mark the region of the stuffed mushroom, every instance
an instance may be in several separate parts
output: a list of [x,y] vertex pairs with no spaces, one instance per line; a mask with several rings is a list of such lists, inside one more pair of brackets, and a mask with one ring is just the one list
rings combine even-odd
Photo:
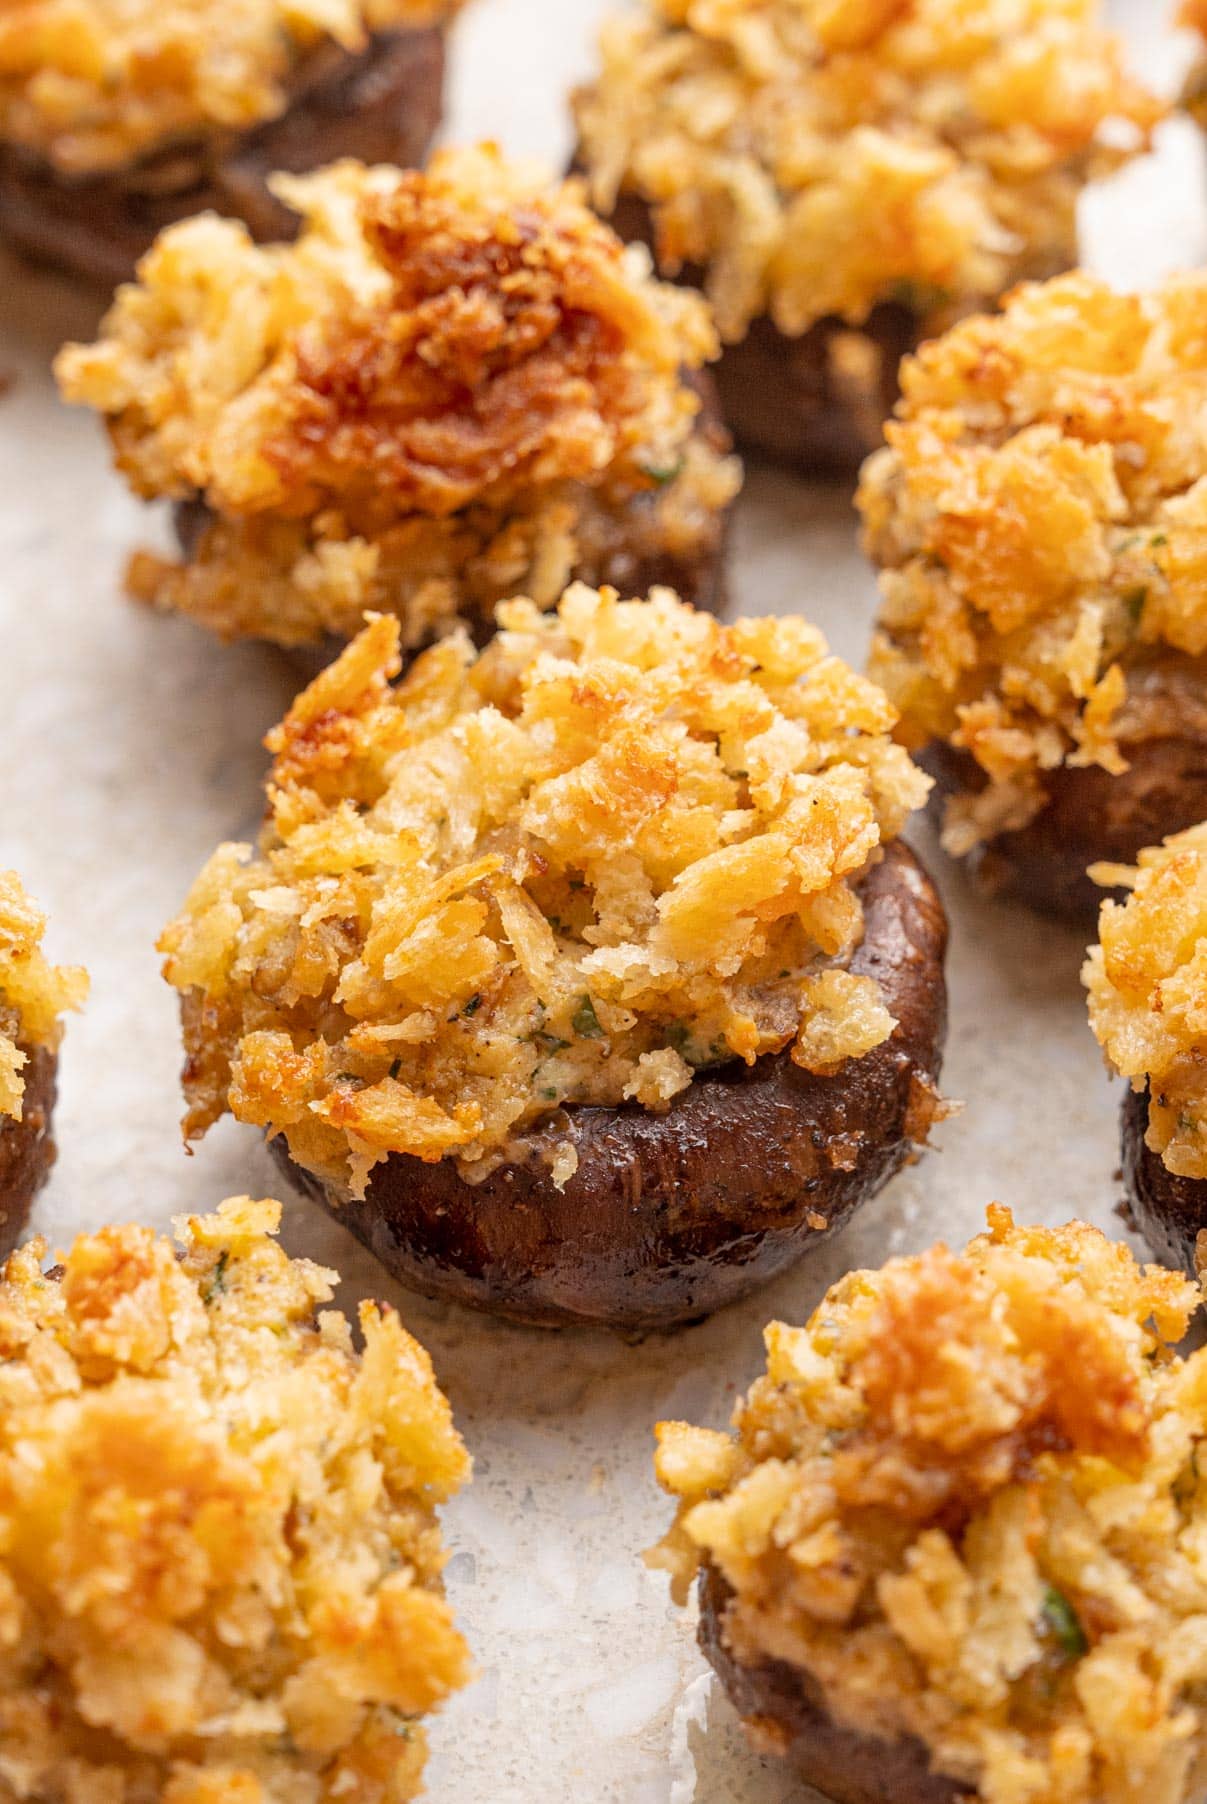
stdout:
[[55,1156],[52,1126],[63,1012],[79,1007],[87,996],[88,980],[82,968],[50,965],[40,948],[47,921],[13,872],[0,872],[0,1257],[12,1249],[24,1228],[35,1193],[47,1177]]
[[968,320],[906,362],[902,400],[886,446],[866,465],[858,494],[867,547],[880,572],[881,607],[870,671],[901,710],[900,736],[935,779],[945,849],[972,862],[987,888],[1019,895],[1038,909],[1091,921],[1101,897],[1087,870],[1096,860],[1130,865],[1141,848],[1207,818],[1207,609],[1203,557],[1207,498],[1207,277],[1178,276],[1146,295],[1120,295],[1084,273],[1018,289],[999,316]]
[[162,228],[207,209],[238,216],[257,239],[280,238],[295,230],[294,214],[268,179],[278,171],[304,173],[342,155],[409,166],[421,163],[442,115],[445,31],[460,0],[338,0],[332,5],[271,0],[11,0],[0,12],[0,238],[109,288],[129,277]]
[[1135,867],[1096,866],[1093,874],[1102,884],[1122,887],[1126,900],[1103,902],[1097,944],[1091,947],[1083,970],[1091,1024],[1110,1068],[1130,1082],[1122,1108],[1123,1167],[1128,1211],[1153,1250],[1168,1263],[1195,1272],[1197,1238],[1207,1224],[1207,1025],[1203,1007],[1207,994],[1207,826],[1200,825],[1141,852]]
[[78,1800],[80,1804],[402,1804],[420,1792],[426,1747],[423,1717],[469,1677],[469,1657],[441,1589],[444,1552],[435,1507],[466,1480],[470,1463],[426,1354],[389,1309],[361,1304],[359,1352],[348,1320],[328,1305],[338,1274],[286,1255],[274,1238],[281,1206],[239,1197],[178,1224],[179,1250],[143,1226],[110,1227],[78,1238],[56,1267],[44,1272],[45,1242],[32,1241],[0,1269],[0,1532],[4,1635],[0,1663],[0,1800]]
[[804,1328],[774,1322],[766,1332],[767,1368],[735,1411],[734,1437],[678,1422],[659,1425],[658,1477],[681,1502],[675,1526],[651,1561],[670,1568],[680,1602],[699,1571],[700,1638],[758,1749],[785,1758],[805,1781],[839,1804],[949,1804],[975,1799],[996,1804],[1196,1804],[1207,1782],[1206,1581],[1197,1553],[1207,1520],[1207,1351],[1183,1359],[1174,1351],[1201,1299],[1184,1276],[1134,1263],[1130,1252],[1080,1222],[1058,1229],[1015,1227],[1008,1209],[992,1207],[988,1231],[959,1255],[944,1246],[839,1280]]
[[500,632],[478,656],[463,633],[423,653],[399,685],[399,624],[381,616],[303,693],[268,742],[274,758],[261,848],[220,847],[162,940],[166,976],[181,994],[190,1139],[227,1112],[266,1131],[283,1165],[406,1282],[428,1292],[535,1323],[594,1322],[635,1330],[699,1317],[753,1288],[830,1233],[920,1147],[942,1106],[936,1092],[945,1022],[945,917],[933,886],[897,835],[929,784],[889,736],[894,714],[877,688],[829,655],[817,631],[796,617],[720,624],[664,591],[631,603],[577,585],[551,614],[522,599],[499,609]]
[[1022,276],[1048,276],[1077,263],[1076,203],[1085,182],[1143,146],[1164,109],[1125,73],[1119,42],[1099,28],[1096,0],[757,0],[644,0],[637,8],[608,19],[602,33],[600,74],[577,98],[578,163],[588,174],[595,203],[623,234],[653,245],[661,269],[706,288],[726,345],[717,376],[724,411],[741,444],[816,472],[851,473],[876,445],[895,398],[899,358],[946,321],[992,302]]
[[345,163],[280,188],[306,217],[297,245],[257,248],[238,224],[206,217],[168,231],[143,263],[139,284],[122,291],[95,345],[68,347],[57,364],[64,395],[105,416],[119,466],[138,494],[175,502],[182,555],[173,561],[143,553],[131,565],[132,591],[157,607],[182,612],[227,639],[250,635],[294,647],[352,638],[369,609],[397,615],[408,651],[465,620],[479,637],[490,629],[495,603],[521,591],[551,607],[573,577],[636,592],[665,581],[702,606],[720,604],[726,514],[741,481],[701,369],[718,347],[701,299],[651,279],[643,253],[629,250],[587,210],[577,189],[485,149],[440,155],[423,175]]

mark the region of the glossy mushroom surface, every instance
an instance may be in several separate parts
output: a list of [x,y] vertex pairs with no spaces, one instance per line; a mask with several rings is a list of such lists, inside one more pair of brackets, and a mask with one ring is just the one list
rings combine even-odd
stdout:
[[1128,1091],[1121,1107],[1121,1155],[1127,1214],[1157,1258],[1167,1265],[1195,1276],[1198,1235],[1207,1227],[1207,1179],[1177,1176],[1167,1168],[1161,1157],[1146,1144],[1149,1114],[1148,1091]]
[[766,1660],[747,1665],[735,1658],[726,1640],[725,1613],[733,1594],[720,1571],[707,1564],[699,1575],[699,1644],[757,1747],[784,1760],[804,1782],[835,1804],[951,1804],[976,1796],[967,1787],[932,1770],[926,1747],[913,1736],[890,1742],[837,1723],[828,1711],[820,1686],[809,1674],[782,1661]]
[[46,1047],[20,1046],[28,1061],[23,1068],[24,1090],[20,1120],[0,1114],[0,1258],[12,1250],[26,1227],[34,1196],[48,1176],[57,1154],[52,1133],[52,1118],[57,1092],[57,1053]]
[[[1142,849],[1207,819],[1207,698],[1196,668],[1167,667],[1146,673],[1142,688],[1150,703],[1148,730],[1138,721],[1136,737],[1121,731],[1118,741],[1127,767],[1116,774],[1096,765],[1062,765],[1040,776],[1044,804],[1025,827],[993,835],[968,855],[978,883],[990,894],[1014,897],[1047,914],[1082,925],[1093,920],[1106,892],[1088,873],[1094,863],[1132,865]],[[937,740],[917,753],[917,760],[936,781],[928,809],[940,830],[946,805],[955,798],[985,788],[985,775],[969,754]]]

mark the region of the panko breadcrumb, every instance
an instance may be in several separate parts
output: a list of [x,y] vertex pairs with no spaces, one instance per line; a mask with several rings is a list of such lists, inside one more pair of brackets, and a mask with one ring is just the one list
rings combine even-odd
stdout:
[[363,1354],[355,1351],[349,1322],[327,1304],[336,1274],[286,1255],[274,1239],[281,1206],[239,1197],[179,1225],[182,1252],[141,1226],[110,1227],[78,1239],[57,1268],[43,1274],[44,1242],[34,1241],[8,1259],[0,1287],[0,1800],[106,1804],[400,1804],[418,1794],[426,1749],[421,1717],[468,1678],[468,1655],[440,1589],[444,1555],[434,1507],[465,1480],[470,1464],[425,1353],[390,1310],[362,1304]]
[[1062,766],[1098,765],[1116,775],[1128,767],[1120,743],[1162,737],[1176,726],[1158,676],[1171,667],[1194,673],[1207,643],[1207,276],[1176,276],[1146,295],[1121,295],[1087,274],[1018,289],[999,316],[968,320],[905,362],[898,419],[887,427],[888,445],[866,464],[858,496],[869,553],[880,568],[881,612],[869,670],[902,711],[901,736],[912,749],[942,741],[971,755],[986,784],[949,802],[943,841],[955,855],[1029,822],[1044,804],[1043,774]]
[[1147,1143],[1175,1176],[1207,1178],[1207,826],[1198,826],[1141,852],[1137,868],[1099,866],[1090,873],[1109,885],[1126,885],[1132,892],[1124,902],[1104,901],[1100,916],[1099,943],[1090,949],[1082,974],[1088,991],[1091,1025],[1113,1070],[1130,1079],[1137,1092],[1149,1088]]
[[659,1426],[659,1479],[681,1500],[676,1525],[656,1557],[684,1587],[701,1560],[720,1572],[732,1593],[721,1634],[740,1664],[778,1661],[811,1676],[840,1726],[887,1741],[920,1739],[934,1769],[995,1804],[1194,1804],[1207,1782],[1207,1576],[1202,1557],[1207,1517],[1207,1350],[1183,1359],[1173,1351],[1200,1299],[1184,1277],[1135,1263],[1129,1251],[1079,1222],[1058,1230],[1015,1227],[1008,1209],[991,1207],[988,1232],[958,1255],[943,1246],[840,1279],[803,1329],[774,1322],[766,1331],[767,1369],[735,1411],[736,1438],[673,1422]]
[[209,135],[238,133],[281,114],[289,104],[290,86],[309,54],[331,42],[352,53],[365,49],[371,33],[433,24],[451,16],[461,0],[120,0],[8,0],[0,10],[0,140],[46,163],[62,177],[79,178],[114,170],[164,146]]
[[50,965],[40,948],[47,919],[27,893],[15,872],[0,870],[0,1119],[21,1120],[25,1083],[22,1073],[29,1059],[26,1048],[37,1047],[56,1052],[62,1038],[62,1013],[82,1006],[88,994],[88,978],[83,968]]
[[220,846],[161,942],[167,979],[183,994],[188,1135],[199,1135],[225,1111],[284,1137],[298,1164],[360,1194],[371,1165],[397,1151],[431,1161],[453,1154],[467,1175],[492,1169],[511,1136],[566,1105],[638,1103],[662,1111],[700,1068],[785,1048],[806,1069],[830,1071],[888,1039],[895,1025],[873,980],[842,969],[862,934],[859,879],[930,787],[889,734],[895,717],[880,691],[828,653],[820,633],[796,617],[720,623],[662,591],[639,603],[576,585],[552,615],[521,599],[499,608],[500,633],[477,658],[464,632],[423,653],[400,686],[398,622],[379,616],[299,698],[267,743],[274,756],[261,847]]
[[194,544],[183,562],[136,558],[131,585],[143,599],[188,613],[226,638],[252,634],[288,644],[356,633],[368,608],[398,614],[408,648],[428,640],[459,616],[487,622],[496,602],[521,591],[551,606],[572,576],[603,567],[617,539],[633,557],[706,558],[720,546],[721,516],[738,488],[739,467],[696,430],[700,400],[685,377],[717,352],[715,332],[700,298],[651,279],[645,252],[628,249],[586,209],[578,188],[486,148],[441,154],[422,175],[343,162],[306,178],[276,178],[274,190],[304,217],[298,243],[258,248],[241,225],[205,215],[165,231],[113,306],[95,345],[67,347],[56,365],[64,395],[105,415],[120,468],[138,495],[204,505]]
[[602,73],[576,100],[581,152],[596,203],[607,213],[628,193],[651,206],[663,267],[700,266],[725,340],[741,340],[753,318],[768,313],[781,332],[794,337],[828,314],[861,325],[879,301],[900,301],[928,320],[992,300],[1023,275],[1049,275],[1076,262],[1076,200],[1083,183],[1143,145],[1165,108],[1126,74],[1119,40],[1099,29],[1095,0],[680,0],[642,0],[641,6],[608,19],[602,32]]

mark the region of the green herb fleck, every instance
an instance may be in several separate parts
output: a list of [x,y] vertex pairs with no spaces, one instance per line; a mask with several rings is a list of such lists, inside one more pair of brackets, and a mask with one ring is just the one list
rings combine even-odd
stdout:
[[475,993],[464,1006],[461,1012],[466,1017],[472,1017],[477,1011],[481,1005],[482,997],[480,993]]
[[1140,586],[1130,591],[1124,596],[1123,600],[1133,622],[1138,624],[1148,597],[1148,587]]
[[587,993],[581,999],[572,1017],[572,1026],[576,1034],[584,1038],[598,1038],[603,1036],[603,1029],[599,1021],[591,996]]
[[1150,542],[1152,548],[1162,548],[1168,545],[1168,534],[1161,532],[1153,535]]
[[553,1086],[547,1086],[541,1088],[538,1093],[543,1100],[551,1101],[556,1099],[559,1093],[557,1088]]
[[389,1068],[388,1075],[391,1079],[397,1079],[400,1074],[403,1062],[401,1056],[394,1059]]
[[947,290],[939,286],[908,278],[901,278],[893,283],[888,292],[888,298],[894,303],[916,314],[925,316],[943,305],[950,297]]
[[554,1035],[543,1031],[539,1031],[532,1036],[534,1041],[546,1052],[552,1054],[565,1050],[569,1047],[570,1042]]
[[1041,1610],[1042,1624],[1047,1633],[1057,1644],[1064,1658],[1070,1661],[1081,1658],[1088,1650],[1088,1642],[1078,1616],[1067,1598],[1056,1588],[1049,1586],[1045,1590]]
[[640,466],[642,473],[659,487],[667,486],[681,474],[684,467],[684,458],[679,458],[670,464],[664,465],[649,463]]
[[207,1307],[218,1296],[224,1293],[226,1288],[225,1276],[229,1260],[229,1250],[223,1249],[201,1293],[203,1302]]

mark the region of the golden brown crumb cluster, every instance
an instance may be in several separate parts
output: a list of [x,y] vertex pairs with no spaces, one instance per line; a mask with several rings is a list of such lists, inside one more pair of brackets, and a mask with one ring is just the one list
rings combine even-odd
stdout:
[[275,757],[262,847],[221,846],[162,942],[167,977],[183,994],[189,1134],[200,1133],[225,1111],[285,1136],[302,1166],[360,1187],[370,1166],[394,1151],[473,1164],[498,1154],[512,1135],[567,1103],[667,1105],[701,1067],[784,1048],[809,1070],[831,1069],[881,1043],[894,1027],[874,983],[841,968],[862,934],[857,879],[925,797],[929,783],[888,736],[895,717],[880,691],[828,653],[819,633],[797,618],[745,620],[726,628],[663,591],[631,603],[577,585],[551,615],[522,600],[501,607],[499,636],[476,658],[463,633],[426,652],[399,686],[398,623],[379,617],[299,699],[268,742]]
[[718,1567],[733,1591],[726,1638],[739,1661],[779,1660],[812,1673],[839,1723],[881,1738],[920,1737],[936,1769],[1000,1804],[1194,1804],[1207,1777],[1207,1725],[1202,1702],[1207,1669],[1207,1583],[1201,1555],[1207,1523],[1207,1351],[1183,1360],[1172,1351],[1199,1301],[1194,1285],[1157,1267],[1138,1268],[1128,1250],[1080,1223],[1059,1230],[1015,1228],[1008,1210],[993,1206],[987,1233],[958,1255],[943,1247],[841,1279],[803,1329],[773,1323],[766,1332],[767,1369],[735,1411],[736,1439],[676,1422],[659,1426],[658,1476],[682,1501],[676,1525],[657,1557],[685,1585],[701,1558]]
[[25,1086],[22,1074],[29,1055],[21,1048],[33,1046],[57,1050],[62,1034],[61,1014],[82,1005],[88,994],[88,977],[82,968],[50,965],[40,948],[46,920],[13,871],[0,871],[0,1116],[20,1120]]
[[738,467],[695,434],[699,401],[682,372],[699,368],[718,348],[700,298],[652,280],[642,251],[629,251],[585,208],[578,190],[484,148],[438,156],[423,175],[344,162],[305,179],[280,179],[276,187],[305,218],[297,244],[257,248],[241,225],[204,216],[165,231],[141,266],[139,283],[122,289],[96,345],[69,347],[57,365],[65,395],[106,415],[120,467],[141,496],[203,501],[208,515],[190,557],[178,565],[144,557],[134,568],[135,588],[149,600],[190,613],[226,637],[251,633],[289,643],[358,631],[366,608],[397,613],[412,647],[458,615],[488,618],[498,600],[523,591],[552,606],[576,565],[602,552],[624,509],[626,542],[651,554],[702,555],[719,543],[719,515],[738,489]]
[[1146,296],[1120,295],[1083,273],[1017,290],[1000,316],[970,319],[905,362],[899,419],[887,428],[889,444],[866,465],[859,494],[867,547],[881,570],[881,616],[870,669],[900,708],[906,744],[946,741],[970,754],[988,781],[982,793],[958,798],[949,806],[944,842],[957,854],[997,832],[1025,825],[1042,804],[1042,774],[1065,763],[1124,770],[1120,734],[1159,736],[1164,721],[1145,715],[1153,673],[1207,653],[1207,277],[1178,276]]
[[79,177],[117,168],[159,148],[207,134],[240,132],[282,113],[307,55],[332,42],[351,52],[363,49],[371,32],[436,23],[454,12],[461,0],[165,0],[8,0],[0,10],[0,139],[47,162],[64,177]]
[[1138,868],[1096,866],[1091,873],[1105,883],[1127,885],[1133,892],[1123,903],[1103,902],[1098,945],[1090,949],[1082,974],[1089,993],[1090,1022],[1111,1066],[1140,1090],[1150,1086],[1148,1144],[1176,1176],[1207,1178],[1207,948],[1207,827],[1201,826],[1168,838],[1162,846],[1141,851]]
[[1076,261],[1075,199],[1084,181],[1145,141],[1164,108],[1125,74],[1119,42],[1097,26],[1097,0],[644,0],[639,9],[609,19],[602,34],[602,74],[576,103],[581,146],[597,203],[609,212],[620,194],[635,193],[652,207],[663,262],[703,266],[723,337],[736,341],[763,312],[794,336],[828,313],[860,324],[878,301],[902,301],[925,317],[983,303],[1025,274],[1047,275]]
[[326,1304],[336,1275],[304,1260],[291,1261],[274,1240],[281,1206],[239,1198],[181,1226],[182,1255],[143,1227],[112,1227],[77,1240],[57,1275],[43,1276],[40,1240],[11,1255],[0,1283],[0,1799],[106,1804],[401,1804],[419,1791],[426,1744],[420,1718],[467,1678],[468,1655],[440,1589],[443,1549],[434,1510],[468,1476],[469,1462],[425,1353],[389,1310],[362,1304],[363,1354],[354,1350],[350,1323]]

